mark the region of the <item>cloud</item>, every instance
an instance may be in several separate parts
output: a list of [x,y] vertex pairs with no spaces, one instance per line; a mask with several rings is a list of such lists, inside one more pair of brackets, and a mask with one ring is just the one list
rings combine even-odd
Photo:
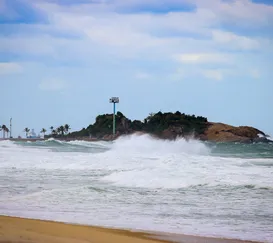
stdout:
[[208,69],[210,68],[205,69],[199,66],[196,67],[190,66],[187,68],[179,68],[167,76],[167,80],[174,81],[186,81],[191,79],[192,78],[195,80],[202,80],[207,79],[219,81],[223,80],[225,76],[232,76],[236,74],[237,73],[228,69]]
[[186,77],[187,73],[184,69],[180,68],[177,68],[175,71],[168,75],[167,76],[167,80],[176,81],[180,81],[184,79]]
[[224,44],[228,47],[235,48],[243,50],[249,50],[256,49],[260,48],[260,43],[259,41],[248,37],[242,36],[237,35],[231,32],[222,31],[218,30],[213,30],[212,32],[212,36],[213,40],[217,43]]
[[[253,24],[258,25],[265,25],[269,26],[273,17],[273,6],[260,3],[256,3],[250,0],[176,0],[161,0],[160,3],[156,0],[127,0],[129,1],[119,0],[108,1],[102,0],[95,1],[81,1],[83,9],[80,9],[79,5],[67,5],[65,10],[72,12],[74,11],[87,13],[102,12],[112,12],[139,13],[157,11],[157,9],[167,6],[173,6],[175,11],[168,11],[173,13],[178,12],[179,15],[182,11],[184,16],[192,14],[192,16],[199,12],[205,11],[212,17],[220,23],[225,22],[233,23],[237,25],[244,25],[250,27],[254,27]],[[53,0],[47,1],[41,0],[37,0],[36,7],[56,9],[58,8],[58,4],[52,4],[59,2]],[[177,26],[185,23],[182,22],[177,22]],[[187,21],[186,24],[191,23],[192,25],[192,21]],[[190,10],[186,7],[190,5]],[[142,11],[148,9],[151,11]],[[199,21],[198,18],[195,20]]]
[[0,10],[1,12],[6,9],[6,7],[5,0],[0,0]]
[[48,80],[43,80],[39,85],[39,89],[43,90],[44,91],[62,91],[66,89],[67,89],[67,85],[68,85],[66,81],[59,79],[46,79]]
[[5,18],[9,19],[17,15],[15,13],[11,8],[10,10],[7,5],[7,0],[0,0],[0,19]]
[[193,3],[199,8],[203,8],[208,9],[217,16],[218,22],[223,23],[227,23],[238,26],[250,28],[254,28],[257,26],[269,26],[273,19],[273,6],[265,4],[259,3],[255,3],[250,0],[230,0],[226,1],[218,0],[208,0],[204,1],[200,0],[187,0]]
[[216,81],[221,81],[223,78],[223,72],[220,70],[203,70],[202,72],[203,76],[209,79],[218,80]]
[[146,72],[137,72],[135,75],[136,78],[142,80],[146,80],[151,78],[152,77],[151,74],[150,74]]
[[22,71],[22,66],[17,63],[11,62],[0,62],[0,75],[9,74],[17,73],[18,72]]
[[[226,68],[222,66],[229,65],[238,68],[244,66],[249,52],[258,49],[257,57],[261,56],[265,49],[263,39],[251,37],[251,31],[237,34],[238,28],[244,29],[244,24],[250,19],[249,12],[256,8],[259,14],[264,13],[263,18],[270,19],[271,7],[261,4],[255,4],[249,1],[242,0],[246,6],[239,11],[237,7],[242,5],[238,0],[231,1],[209,0],[205,1],[195,0],[170,0],[174,6],[191,4],[195,5],[195,10],[187,11],[182,10],[167,12],[138,11],[138,6],[157,6],[159,1],[151,0],[147,1],[141,0],[124,1],[120,0],[108,1],[80,1],[80,3],[66,4],[60,5],[60,1],[50,0],[38,0],[30,2],[34,9],[41,11],[47,16],[47,24],[40,24],[16,25],[16,34],[0,36],[0,51],[21,55],[21,57],[39,62],[74,64],[95,65],[105,62],[123,62],[126,58],[126,64],[137,65],[141,63],[155,64],[159,68],[169,66],[168,74],[171,68],[180,68],[181,64],[191,64],[197,71],[201,69],[203,65],[214,65],[208,68]],[[186,75],[194,75],[194,69],[190,72],[176,73],[172,74],[173,79],[180,79]],[[136,78],[142,79],[149,78],[142,74],[137,74]],[[230,16],[241,20],[234,25],[234,21]],[[170,4],[169,0],[162,0],[162,4]],[[256,26],[266,24],[257,20]],[[149,75],[156,77],[156,72],[153,73],[149,71]],[[225,31],[222,27],[227,25],[229,31]],[[230,48],[234,51],[240,50],[242,52],[230,52]],[[215,79],[221,76],[213,74]],[[213,76],[209,71],[206,76]],[[254,25],[250,25],[247,29],[251,29]],[[122,11],[129,8],[131,11]]]
[[187,53],[183,54],[179,54],[174,56],[175,60],[179,61],[178,62],[190,64],[210,63],[227,62],[229,61],[229,57],[226,54],[216,53]]

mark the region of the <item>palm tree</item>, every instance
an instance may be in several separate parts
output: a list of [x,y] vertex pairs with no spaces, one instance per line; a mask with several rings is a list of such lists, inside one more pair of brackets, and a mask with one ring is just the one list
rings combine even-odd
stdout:
[[42,128],[41,133],[43,133],[45,137],[45,134],[47,131],[45,128]]
[[56,129],[55,131],[53,126],[50,126],[51,134],[53,137],[56,133]]
[[71,128],[70,129],[70,125],[66,124],[64,125],[65,133],[69,133],[68,132]]
[[58,128],[54,131],[56,131],[56,135],[59,135],[61,133],[60,128],[61,127],[56,127]]
[[28,137],[28,133],[30,132],[30,129],[26,127],[24,130],[25,133],[26,131],[26,137]]
[[7,133],[7,137],[8,137],[8,133],[11,131],[6,127],[5,132]]
[[58,129],[58,133],[59,131],[62,135],[63,137],[65,130],[64,126],[60,126]]
[[7,129],[6,125],[2,125],[1,129],[2,127],[3,137],[4,139],[5,137],[6,129]]
[[53,129],[52,131],[52,135],[53,137],[57,134],[56,130]]

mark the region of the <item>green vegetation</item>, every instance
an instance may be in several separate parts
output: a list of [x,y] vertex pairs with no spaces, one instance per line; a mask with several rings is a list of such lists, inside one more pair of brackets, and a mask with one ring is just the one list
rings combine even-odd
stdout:
[[0,132],[2,129],[3,134],[3,138],[5,138],[6,133],[8,138],[8,136],[9,130],[6,125],[2,125],[1,127],[0,125]]
[[26,132],[26,136],[27,138],[30,131],[30,129],[26,127],[24,130],[25,134]]
[[[141,132],[153,134],[159,137],[171,138],[177,136],[175,135],[185,136],[194,134],[198,136],[204,134],[204,133],[208,126],[207,118],[200,116],[182,114],[178,111],[174,113],[169,112],[165,113],[160,112],[156,113],[150,113],[143,121],[137,120],[131,120],[127,118],[119,111],[116,115],[116,135],[130,134],[137,132]],[[52,125],[50,128],[50,134],[46,135],[47,130],[43,127],[40,132],[43,133],[45,138],[78,138],[89,137],[101,139],[112,135],[113,129],[113,114],[97,115],[95,122],[87,127],[75,132],[69,133],[70,126],[67,124],[54,128]],[[4,139],[10,130],[4,125],[0,127],[0,131],[2,130]],[[27,126],[24,131],[27,138],[29,134],[30,130]]]
[[45,133],[48,131],[44,128],[41,129],[43,130],[39,131],[44,134],[45,137]]
[[182,114],[178,111],[174,113],[165,113],[159,112],[155,114],[150,114],[144,121],[144,129],[145,131],[153,133],[158,134],[162,133],[163,131],[171,127],[178,127],[182,128],[183,134],[187,135],[191,133],[202,134],[205,130],[207,126],[207,118],[199,116],[197,117],[194,115],[190,115]]
[[[53,138],[61,137],[65,137],[63,136],[68,135],[69,130],[71,129],[70,126],[71,125],[66,124],[64,125],[62,125],[54,129],[54,128],[52,125],[50,128],[51,134],[49,135],[44,136],[47,137],[55,137]],[[41,132],[45,134],[46,130],[43,128]]]
[[[117,112],[116,117],[116,128],[117,134],[129,134],[138,131],[154,134],[160,137],[165,132],[176,130],[181,131],[182,135],[187,135],[194,134],[199,135],[203,134],[207,127],[208,123],[207,118],[201,116],[189,115],[183,114],[178,111],[174,113],[169,112],[167,113],[157,112],[159,113],[150,113],[148,117],[145,118],[143,122],[139,120],[134,120],[132,121],[124,116],[121,112]],[[107,135],[111,135],[113,127],[113,114],[106,114],[97,116],[95,123],[90,125],[86,128],[84,128],[80,131],[67,134],[70,137],[80,137],[91,136],[97,138],[101,138]]]

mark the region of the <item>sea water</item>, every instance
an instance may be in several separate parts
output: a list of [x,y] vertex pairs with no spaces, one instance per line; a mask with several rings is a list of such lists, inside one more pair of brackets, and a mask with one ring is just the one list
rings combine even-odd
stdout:
[[273,143],[263,144],[209,143],[192,140],[179,139],[175,141],[165,141],[152,138],[147,135],[121,137],[113,142],[87,142],[83,141],[63,142],[54,140],[31,142],[22,142],[0,141],[0,214],[5,215],[51,220],[101,226],[189,234],[195,235],[255,240],[267,242],[273,242]]

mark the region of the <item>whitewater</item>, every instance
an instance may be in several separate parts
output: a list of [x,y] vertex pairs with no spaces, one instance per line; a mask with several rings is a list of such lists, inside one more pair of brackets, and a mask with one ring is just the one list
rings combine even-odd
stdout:
[[268,242],[273,243],[273,143],[265,144],[210,143],[191,140],[178,139],[174,141],[157,140],[147,135],[134,135],[120,138],[112,142],[95,142],[77,141],[67,142],[53,140],[30,142],[22,142],[0,141],[0,214],[5,215],[101,226],[141,230],[230,238]]

